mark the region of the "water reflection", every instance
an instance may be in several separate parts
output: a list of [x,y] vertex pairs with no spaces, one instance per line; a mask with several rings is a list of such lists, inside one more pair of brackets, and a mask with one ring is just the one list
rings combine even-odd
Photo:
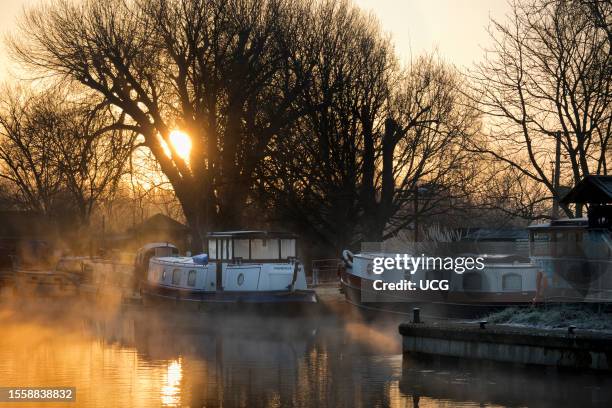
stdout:
[[181,359],[171,361],[168,365],[167,372],[165,380],[166,384],[162,387],[161,394],[162,394],[161,401],[164,406],[177,406],[180,401],[180,384],[182,377],[182,372]]
[[[65,305],[48,304],[43,307],[0,306],[0,381],[2,386],[77,386],[77,403],[71,406],[105,406],[278,407],[285,406],[308,407],[390,407],[503,406],[531,405],[534,399],[521,390],[530,383],[529,393],[542,399],[557,383],[567,387],[566,378],[552,380],[538,374],[539,384],[518,372],[504,377],[478,376],[479,371],[459,367],[403,362],[396,322],[372,324],[354,318],[342,320],[332,314],[301,318],[278,317],[274,318],[229,316],[216,317],[126,309],[104,314],[88,310],[87,306],[69,307]],[[586,376],[570,377],[575,392],[586,405],[610,401],[610,388],[603,387],[602,380]],[[554,398],[555,406],[563,405],[563,398]],[[577,399],[569,399],[568,405],[575,405]]]

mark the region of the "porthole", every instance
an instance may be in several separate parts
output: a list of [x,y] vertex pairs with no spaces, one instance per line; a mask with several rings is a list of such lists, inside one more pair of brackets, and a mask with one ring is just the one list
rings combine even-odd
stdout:
[[240,273],[237,278],[237,282],[238,286],[241,286],[244,282],[244,274],[242,273]]

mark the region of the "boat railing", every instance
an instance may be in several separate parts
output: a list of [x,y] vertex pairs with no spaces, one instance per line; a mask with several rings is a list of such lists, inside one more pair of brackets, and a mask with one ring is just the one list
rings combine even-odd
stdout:
[[311,270],[312,272],[308,283],[312,286],[328,283],[337,282],[339,278],[338,275],[339,271],[343,266],[343,261],[340,259],[335,258],[331,259],[323,259],[313,260],[311,266],[312,266]]

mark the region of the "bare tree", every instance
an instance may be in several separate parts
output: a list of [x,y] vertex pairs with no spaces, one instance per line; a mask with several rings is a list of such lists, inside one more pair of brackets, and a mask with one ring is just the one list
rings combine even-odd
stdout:
[[[375,241],[386,239],[414,223],[416,217],[447,212],[466,192],[461,189],[463,180],[471,174],[468,163],[468,152],[463,148],[466,139],[479,128],[478,114],[469,104],[463,93],[461,79],[452,69],[431,56],[417,59],[408,70],[401,71],[396,63],[389,40],[383,37],[377,23],[346,2],[322,2],[316,12],[327,17],[316,19],[322,22],[322,28],[313,30],[318,36],[320,65],[316,66],[310,86],[304,96],[303,104],[307,110],[306,114],[285,137],[271,145],[271,160],[263,162],[261,191],[265,205],[273,208],[272,214],[286,222],[291,222],[323,246],[337,250],[357,243],[362,240]],[[428,191],[420,197],[415,197],[416,189]]]
[[130,130],[123,130],[119,124],[125,119],[124,115],[116,115],[105,103],[92,107],[87,104],[79,103],[55,113],[66,118],[66,126],[58,136],[52,139],[52,152],[56,161],[55,165],[61,175],[62,181],[78,211],[81,224],[87,226],[96,205],[112,199],[123,176],[126,172],[136,142],[137,134]]
[[[539,0],[512,2],[512,14],[507,22],[492,21],[491,34],[495,46],[487,52],[487,59],[470,74],[477,87],[475,98],[486,117],[489,139],[484,143],[476,144],[475,148],[485,156],[505,164],[509,170],[519,173],[545,189],[547,196],[557,202],[562,197],[557,185],[562,184],[573,186],[584,176],[590,174],[608,174],[611,168],[608,156],[612,122],[612,103],[610,90],[612,85],[612,66],[609,37],[578,2]],[[575,213],[566,206],[561,206],[568,216],[581,215],[581,208],[577,207]],[[558,160],[560,176],[555,175],[554,165]],[[542,195],[538,194],[534,198],[539,201]],[[555,153],[557,144],[561,154]]]
[[76,213],[80,224],[86,227],[97,203],[111,197],[127,167],[135,141],[136,133],[115,129],[118,118],[113,115],[104,104],[91,106],[75,100],[70,100],[57,91],[31,95],[21,91],[8,92],[0,117],[0,161],[6,169],[0,175],[11,183],[18,193],[18,201],[22,207],[52,215]]
[[[301,42],[309,17],[307,3],[281,0],[175,0],[133,1],[86,1],[79,5],[64,0],[31,10],[24,19],[22,33],[27,37],[25,41],[13,42],[13,48],[21,60],[46,72],[53,72],[96,91],[108,102],[127,114],[132,122],[125,127],[141,133],[174,189],[197,239],[203,230],[215,227],[237,227],[250,190],[254,169],[263,158],[269,139],[299,115],[294,100],[307,85],[307,75],[294,76],[293,71],[309,72],[309,67],[301,63],[310,52],[309,45]],[[193,146],[189,157],[182,157],[168,138],[173,128],[180,128],[190,135]]]
[[313,8],[314,15],[309,32],[312,49],[312,72],[307,73],[310,84],[297,101],[305,110],[305,115],[290,128],[273,140],[270,146],[270,159],[261,164],[260,191],[264,205],[274,209],[270,212],[274,220],[288,222],[324,247],[338,249],[359,239],[357,232],[361,217],[359,185],[362,179],[364,139],[374,140],[382,126],[379,121],[388,99],[390,80],[396,69],[396,63],[389,40],[382,37],[380,28],[376,22],[348,2],[322,1]]
[[46,98],[18,97],[21,92],[9,92],[3,102],[0,117],[0,160],[3,168],[0,174],[14,189],[15,193],[14,201],[20,204],[22,208],[46,214],[54,213],[61,205],[57,202],[62,190],[62,178],[56,166],[52,151],[52,140],[63,125],[63,119],[55,115],[52,109],[50,111]]
[[[387,239],[412,223],[413,228],[419,228],[415,221],[418,216],[432,216],[447,212],[467,196],[466,183],[473,178],[472,157],[466,149],[466,143],[480,128],[479,115],[465,95],[466,86],[454,69],[437,60],[434,56],[425,56],[415,60],[404,74],[391,98],[388,109],[384,132],[379,138],[375,151],[379,152],[381,160],[371,180],[365,178],[371,171],[364,171],[364,182],[370,192],[365,198],[370,204],[364,204],[365,231],[370,233],[370,240]],[[366,153],[364,163],[370,161]]]

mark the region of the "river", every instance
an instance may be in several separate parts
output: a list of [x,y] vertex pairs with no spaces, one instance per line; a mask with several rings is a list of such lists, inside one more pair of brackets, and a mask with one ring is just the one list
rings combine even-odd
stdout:
[[144,407],[175,406],[204,407],[360,407],[585,406],[612,407],[612,378],[607,376],[507,367],[484,367],[461,362],[455,363],[413,362],[401,357],[401,338],[397,332],[397,321],[364,320],[356,314],[340,314],[330,311],[307,317],[291,317],[190,314],[149,310],[136,306],[93,309],[86,304],[50,302],[39,304],[12,303],[0,305],[0,387],[67,386],[76,387],[76,403],[17,404],[13,406]]

